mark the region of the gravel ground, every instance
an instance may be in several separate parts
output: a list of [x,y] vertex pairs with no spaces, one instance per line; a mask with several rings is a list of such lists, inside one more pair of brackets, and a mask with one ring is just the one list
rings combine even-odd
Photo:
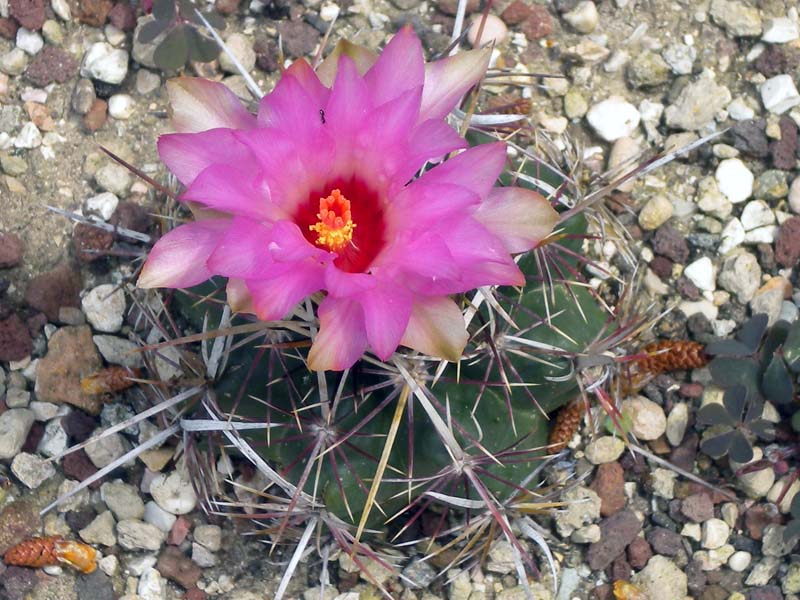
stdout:
[[[128,242],[44,210],[46,205],[93,215],[136,231],[151,231],[152,194],[99,151],[101,144],[158,179],[166,175],[155,153],[155,140],[167,127],[164,76],[152,63],[153,45],[132,44],[138,11],[123,1],[0,0],[0,399],[0,469],[8,477],[0,493],[0,552],[37,532],[83,539],[103,552],[99,570],[91,575],[0,566],[0,599],[217,599],[271,599],[281,574],[280,553],[269,558],[259,541],[239,535],[230,521],[216,521],[201,513],[172,447],[156,449],[41,518],[39,509],[155,432],[153,423],[128,428],[53,465],[43,460],[132,415],[142,400],[128,391],[104,406],[80,392],[78,378],[109,363],[135,367],[128,353],[133,328],[124,294],[113,290],[133,269],[125,260],[98,258],[90,250],[129,249]],[[800,101],[800,38],[796,3],[780,0],[702,0],[497,1],[484,34],[497,40],[496,66],[511,69],[530,85],[486,86],[490,105],[501,93],[530,99],[532,120],[559,144],[582,148],[584,166],[597,175],[643,152],[681,145],[726,128],[723,136],[614,193],[610,206],[632,234],[630,249],[645,267],[644,290],[660,308],[678,307],[654,327],[655,337],[706,341],[729,334],[753,312],[794,321],[798,315],[795,266],[800,247],[800,178],[795,179]],[[652,600],[771,600],[800,598],[800,564],[780,536],[797,483],[776,506],[784,482],[767,469],[735,480],[735,501],[623,452],[622,442],[583,431],[571,443],[570,469],[590,473],[584,484],[563,494],[570,506],[547,520],[560,570],[559,600],[613,597],[610,581],[631,580]],[[431,56],[446,48],[452,29],[456,0],[253,1],[217,0],[216,10],[228,16],[224,37],[263,90],[276,80],[278,34],[287,57],[313,56],[332,18],[339,13],[332,39],[343,36],[377,48],[403,23],[413,23]],[[700,405],[720,397],[706,369],[658,378],[622,407],[634,420],[634,433],[656,453],[712,481],[732,478],[730,468],[701,454],[693,416]],[[379,574],[401,599],[506,600],[523,598],[508,544],[496,542],[483,569],[451,573],[429,585],[433,570],[404,558],[404,573],[424,585],[414,591],[388,573]],[[320,596],[318,561],[302,564],[288,597],[351,600],[380,597],[346,557],[333,557],[332,582]],[[613,244],[601,247],[601,264],[612,274],[592,280],[605,288],[630,270]],[[223,81],[249,102],[243,81],[226,59],[195,70]],[[537,598],[552,598],[548,582],[532,585]],[[525,73],[548,73],[565,77],[523,78]]]

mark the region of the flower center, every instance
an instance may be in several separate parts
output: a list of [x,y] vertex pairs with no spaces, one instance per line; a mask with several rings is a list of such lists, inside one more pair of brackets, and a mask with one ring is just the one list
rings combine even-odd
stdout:
[[316,232],[317,236],[315,243],[326,248],[331,251],[338,252],[351,243],[356,225],[352,220],[351,207],[350,201],[343,195],[339,189],[333,189],[328,196],[319,200],[319,211],[316,216],[319,220],[314,224],[309,226],[309,230]]

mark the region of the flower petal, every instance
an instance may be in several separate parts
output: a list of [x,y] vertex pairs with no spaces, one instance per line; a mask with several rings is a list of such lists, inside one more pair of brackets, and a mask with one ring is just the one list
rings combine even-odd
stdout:
[[450,126],[443,120],[428,120],[418,125],[411,133],[409,141],[413,153],[410,161],[420,166],[427,160],[435,159],[443,156],[448,153],[468,146],[466,140],[459,135],[457,131]]
[[520,253],[531,249],[550,233],[558,220],[558,214],[541,194],[534,191],[518,187],[504,187],[494,189],[487,200],[482,203],[475,214],[475,218],[485,226],[489,231],[500,239],[510,254]]
[[226,290],[226,296],[227,302],[231,309],[234,313],[255,314],[256,311],[253,299],[247,287],[246,282],[242,279],[234,278],[230,278],[227,283]]
[[445,227],[448,219],[461,217],[465,214],[471,213],[480,203],[480,197],[465,187],[448,183],[427,183],[426,178],[420,178],[399,191],[387,208],[388,235],[390,239],[402,232],[414,231],[423,232]]
[[330,296],[339,298],[356,296],[364,293],[376,286],[376,280],[372,275],[365,273],[352,273],[343,271],[334,264],[330,264],[326,270],[325,283],[325,288]]
[[231,129],[213,129],[197,133],[184,133],[166,134],[159,137],[157,145],[159,154],[162,160],[184,185],[188,185],[206,168],[215,164],[234,164],[244,168],[255,159],[247,148],[235,138]]
[[317,68],[316,73],[323,85],[329,88],[332,87],[337,75],[339,64],[339,58],[342,56],[348,56],[353,60],[359,73],[363,75],[371,68],[378,59],[378,54],[371,49],[343,39],[339,41],[334,49]]
[[259,108],[258,121],[260,126],[278,129],[292,135],[307,139],[311,138],[324,127],[320,111],[326,107],[322,98],[313,96],[296,77],[282,77],[276,85],[273,91],[262,99]]
[[259,185],[258,181],[260,173],[242,170],[231,165],[215,164],[202,171],[192,182],[182,195],[180,200],[190,200],[198,202],[208,208],[255,219],[272,220],[278,217],[276,209],[271,203],[269,188],[264,185]]
[[422,48],[419,39],[410,25],[406,25],[395,35],[385,47],[377,61],[364,76],[374,105],[378,106],[395,98],[406,91],[423,86],[425,78],[425,68]]
[[359,297],[359,301],[363,309],[366,332],[370,347],[375,354],[382,360],[387,360],[395,351],[407,327],[410,317],[413,299],[411,293],[399,286],[382,285],[378,286]]
[[258,278],[268,274],[272,261],[265,240],[270,239],[270,228],[254,220],[243,217],[235,217],[224,235],[220,238],[216,247],[207,260],[208,267],[213,273],[224,276],[246,279]]
[[169,232],[158,241],[150,252],[138,280],[137,285],[143,288],[165,287],[172,288],[191,287],[209,279],[212,275],[206,264],[208,259],[231,224],[229,220],[206,220],[184,224]]
[[359,303],[351,299],[339,299],[328,297],[320,305],[318,311],[320,323],[320,330],[314,341],[308,356],[308,366],[313,371],[342,370],[350,367],[362,356],[367,345],[367,339],[363,311]]
[[246,110],[240,100],[226,85],[203,78],[187,77],[179,77],[166,82],[170,103],[171,123],[176,132],[187,133],[204,131],[217,128],[248,129],[256,126],[256,118]]
[[472,147],[429,170],[420,179],[420,183],[443,183],[456,184],[466,187],[483,199],[487,198],[504,167],[506,160],[506,145],[501,142],[477,145]]
[[453,109],[462,96],[482,78],[488,66],[491,50],[485,49],[459,52],[453,56],[425,64],[425,80],[420,120],[443,118]]
[[296,305],[305,298],[321,289],[324,281],[324,267],[317,262],[310,260],[288,263],[276,263],[270,266],[269,272],[270,278],[246,280],[247,287],[252,296],[256,315],[263,320],[274,320],[281,319],[289,315]]
[[331,129],[339,147],[352,145],[355,141],[355,133],[362,129],[367,115],[372,108],[372,104],[366,84],[358,72],[354,61],[345,55],[339,58],[339,65],[329,102],[325,108],[326,126]]
[[407,328],[401,340],[401,344],[430,356],[434,356],[451,361],[458,361],[468,340],[468,336],[462,312],[454,301],[446,297],[419,297],[415,298]]

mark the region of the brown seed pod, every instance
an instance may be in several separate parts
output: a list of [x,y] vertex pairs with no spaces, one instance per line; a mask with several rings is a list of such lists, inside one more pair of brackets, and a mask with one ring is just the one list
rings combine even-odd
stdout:
[[676,370],[685,370],[704,367],[710,360],[704,351],[705,346],[697,342],[682,340],[663,340],[645,346],[640,353],[648,356],[636,361],[641,373],[656,375]]
[[549,436],[548,454],[554,454],[562,450],[575,434],[579,427],[585,413],[585,404],[582,398],[578,397],[560,409],[557,415]]
[[9,549],[4,556],[4,562],[9,565],[38,568],[64,564],[68,565],[86,574],[93,572],[96,568],[96,550],[90,546],[81,542],[69,540],[57,536],[37,537],[26,540]]
[[137,383],[131,379],[141,376],[139,370],[120,366],[113,366],[101,370],[87,377],[81,379],[81,388],[84,393],[93,395],[98,394],[116,392],[129,388]]

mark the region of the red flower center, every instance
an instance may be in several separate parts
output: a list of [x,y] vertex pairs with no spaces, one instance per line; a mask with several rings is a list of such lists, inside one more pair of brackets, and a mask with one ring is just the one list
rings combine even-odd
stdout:
[[334,264],[343,271],[355,273],[366,272],[372,262],[384,246],[385,223],[381,200],[378,194],[357,177],[348,179],[340,178],[328,183],[321,189],[312,190],[306,202],[301,205],[294,219],[308,241],[337,254]]

